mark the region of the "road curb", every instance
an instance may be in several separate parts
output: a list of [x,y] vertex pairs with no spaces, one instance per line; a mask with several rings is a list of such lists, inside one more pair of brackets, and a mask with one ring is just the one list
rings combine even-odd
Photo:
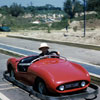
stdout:
[[18,53],[8,50],[0,48],[0,53],[2,53],[8,55],[17,57],[21,57],[25,56],[25,55]]
[[25,36],[23,36],[19,35],[21,36],[17,35],[7,35],[7,37],[16,38],[24,39],[36,41],[44,42],[53,43],[65,45],[70,46],[78,47],[82,48],[87,49],[97,50],[100,51],[100,46],[94,45],[88,45],[77,43],[66,42],[58,41],[51,40],[43,39],[36,38]]

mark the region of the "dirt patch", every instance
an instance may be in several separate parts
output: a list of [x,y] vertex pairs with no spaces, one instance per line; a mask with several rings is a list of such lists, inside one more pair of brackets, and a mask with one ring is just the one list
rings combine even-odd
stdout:
[[60,30],[52,30],[51,33],[47,33],[47,30],[43,31],[44,30],[22,30],[18,32],[15,32],[3,33],[4,35],[8,34],[21,35],[35,38],[44,39],[52,40],[61,41],[75,43],[87,44],[96,45],[100,45],[100,29],[98,28],[94,29],[96,30],[92,30],[90,29],[86,30],[86,37],[83,37],[84,33],[83,28],[82,30],[78,30],[75,32],[74,33],[73,29],[69,29],[67,33],[66,29]]
[[100,28],[99,25],[100,27],[100,20],[96,19],[91,19],[86,21],[86,25],[87,27],[92,29],[99,28]]

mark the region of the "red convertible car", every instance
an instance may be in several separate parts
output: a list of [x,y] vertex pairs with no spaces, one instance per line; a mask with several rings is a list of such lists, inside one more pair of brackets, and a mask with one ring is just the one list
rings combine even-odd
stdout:
[[9,76],[25,84],[26,85],[31,86],[34,88],[32,89],[42,94],[49,94],[47,93],[60,94],[71,93],[81,91],[85,91],[90,84],[90,78],[89,74],[86,69],[85,69],[81,66],[75,63],[68,61],[66,58],[56,55],[49,54],[51,55],[47,55],[39,57],[35,55],[21,58],[20,59],[12,58],[8,59],[7,64],[7,71],[9,72]]

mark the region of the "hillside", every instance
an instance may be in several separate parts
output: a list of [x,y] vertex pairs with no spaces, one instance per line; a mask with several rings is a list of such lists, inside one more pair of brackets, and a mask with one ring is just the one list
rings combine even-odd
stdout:
[[[95,18],[91,19],[86,20],[86,36],[84,37],[83,38],[84,34],[83,25],[83,21],[72,21],[69,26],[68,29],[68,30],[67,32],[65,28],[60,30],[49,30],[52,32],[48,33],[47,27],[45,30],[41,30],[41,27],[43,27],[42,25],[38,25],[36,30],[33,28],[37,26],[34,26],[34,25],[32,26],[30,26],[32,27],[28,29],[26,28],[17,30],[17,32],[13,31],[14,32],[0,32],[1,35],[4,34],[2,35],[7,34],[15,34],[20,35],[27,36],[35,38],[39,38],[52,40],[61,41],[71,42],[85,44],[99,45],[100,47],[100,26],[99,28],[100,24],[100,20]],[[39,29],[37,28],[39,27]]]

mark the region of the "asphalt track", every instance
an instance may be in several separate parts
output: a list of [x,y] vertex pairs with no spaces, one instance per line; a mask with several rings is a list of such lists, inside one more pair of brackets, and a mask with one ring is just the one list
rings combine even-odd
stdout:
[[[39,53],[35,52],[34,52],[30,50],[22,48],[20,48],[13,46],[0,43],[0,48],[5,49],[3,50],[8,50],[14,52],[22,54],[26,56],[29,55],[35,55]],[[77,61],[72,61],[75,62],[81,65],[88,70],[88,72],[95,74],[99,76],[100,76],[100,67],[98,66],[94,66],[96,65],[82,63]]]

